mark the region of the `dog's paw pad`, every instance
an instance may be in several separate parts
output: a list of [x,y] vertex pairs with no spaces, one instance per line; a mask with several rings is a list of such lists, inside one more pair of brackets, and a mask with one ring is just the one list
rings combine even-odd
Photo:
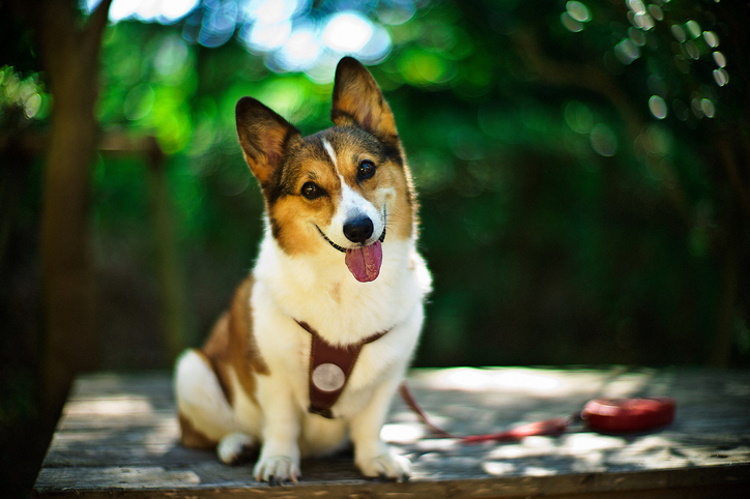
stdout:
[[408,481],[411,470],[411,463],[407,458],[394,452],[389,453],[358,461],[357,465],[365,476],[370,477],[383,477],[401,482]]
[[255,443],[254,439],[248,435],[243,433],[233,433],[222,438],[217,447],[217,454],[221,462],[231,465],[237,464],[248,458],[254,449]]
[[254,470],[254,476],[257,481],[268,482],[273,485],[279,485],[289,481],[297,483],[301,475],[298,463],[290,457],[286,456],[271,456],[269,457],[261,458],[257,463]]

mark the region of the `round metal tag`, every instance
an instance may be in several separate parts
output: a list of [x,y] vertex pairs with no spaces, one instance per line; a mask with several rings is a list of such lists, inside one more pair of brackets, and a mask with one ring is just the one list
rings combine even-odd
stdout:
[[334,391],[343,387],[346,380],[345,372],[337,365],[332,363],[324,363],[315,368],[312,374],[312,383],[319,389],[325,391]]

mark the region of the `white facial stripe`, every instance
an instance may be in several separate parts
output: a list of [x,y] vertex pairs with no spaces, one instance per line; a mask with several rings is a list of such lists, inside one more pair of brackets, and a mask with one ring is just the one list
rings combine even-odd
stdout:
[[336,244],[343,247],[352,247],[351,241],[347,240],[343,232],[344,225],[350,220],[362,216],[367,216],[373,223],[373,234],[370,243],[379,238],[383,231],[384,227],[384,221],[382,215],[373,205],[347,184],[343,176],[339,175],[341,186],[341,196],[340,201],[329,226],[325,231],[327,236]]
[[343,213],[345,217],[358,212],[366,211],[366,207],[371,205],[360,195],[351,188],[345,181],[344,176],[339,175],[341,186],[342,199],[338,211]]
[[328,154],[331,161],[337,173],[339,173],[338,168],[336,152],[332,146],[326,139],[322,139],[322,144],[325,150]]
[[322,139],[322,144],[332,163],[341,183],[341,198],[330,224],[325,231],[328,238],[338,245],[346,248],[351,246],[352,242],[348,241],[343,233],[343,226],[350,220],[360,216],[367,216],[373,223],[373,234],[371,243],[382,234],[384,227],[383,217],[373,205],[347,183],[339,171],[336,152],[332,145],[326,139]]

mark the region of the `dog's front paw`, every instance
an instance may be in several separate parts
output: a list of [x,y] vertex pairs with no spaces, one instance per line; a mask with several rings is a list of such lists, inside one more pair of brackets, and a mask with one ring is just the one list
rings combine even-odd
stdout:
[[357,458],[356,464],[364,475],[368,477],[383,477],[395,480],[401,482],[408,481],[411,470],[411,463],[407,458],[398,454],[390,449],[387,453],[367,458]]
[[289,456],[271,456],[267,457],[261,457],[256,464],[254,470],[254,476],[257,481],[268,482],[273,485],[280,485],[288,481],[297,482],[301,475],[298,462]]

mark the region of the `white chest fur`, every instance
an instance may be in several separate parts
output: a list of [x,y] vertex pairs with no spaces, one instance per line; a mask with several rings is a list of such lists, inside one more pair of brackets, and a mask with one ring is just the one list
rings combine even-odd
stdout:
[[[411,241],[392,241],[384,244],[384,260],[380,276],[372,283],[358,283],[347,270],[341,254],[334,251],[313,257],[289,257],[280,250],[272,238],[268,237],[263,242],[254,273],[256,280],[252,295],[252,308],[255,336],[261,354],[271,368],[271,376],[259,376],[259,392],[267,383],[270,392],[277,393],[288,391],[297,411],[305,412],[309,404],[308,382],[311,336],[296,321],[308,322],[328,343],[342,345],[354,343],[375,333],[388,330],[387,334],[373,343],[364,346],[350,377],[347,386],[332,412],[338,417],[346,417],[357,413],[370,397],[372,390],[392,377],[400,378],[410,359],[417,342],[423,319],[422,301],[430,286],[429,273]],[[328,269],[324,274],[319,269]]]

